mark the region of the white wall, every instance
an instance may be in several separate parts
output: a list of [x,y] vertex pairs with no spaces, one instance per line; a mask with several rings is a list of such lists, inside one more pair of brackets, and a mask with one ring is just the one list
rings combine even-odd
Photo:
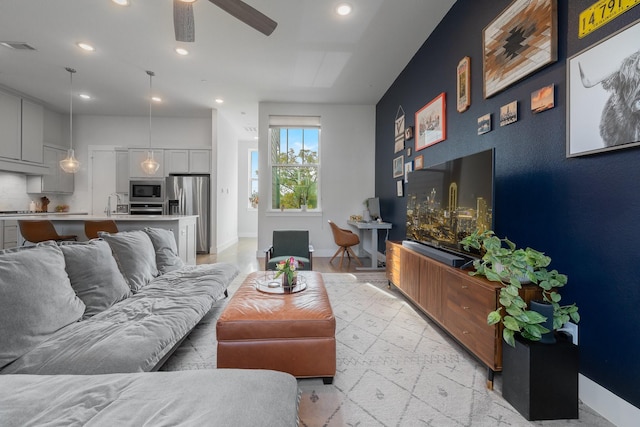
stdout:
[[273,229],[309,229],[310,238],[315,250],[314,256],[331,257],[337,249],[327,220],[331,220],[343,227],[348,227],[346,223],[350,215],[362,213],[364,199],[374,196],[375,186],[375,105],[287,104],[263,102],[259,104],[259,150],[261,154],[259,159],[260,200],[269,200],[271,184],[268,171],[268,157],[261,153],[270,153],[268,139],[269,115],[304,115],[321,117],[321,146],[320,150],[321,166],[321,213],[290,213],[267,210],[267,203],[258,203],[258,248],[267,248],[270,244]]
[[[81,168],[75,176],[75,191],[70,201],[73,210],[91,211],[90,201],[88,167],[89,166],[88,151],[88,146],[149,147],[149,116],[110,116],[74,115],[73,122],[73,141],[76,157],[81,163]],[[154,117],[152,121],[151,137],[153,147],[162,148],[173,148],[177,147],[192,148],[212,148],[212,127],[210,118],[196,118]],[[68,149],[68,114],[63,119],[63,146]]]
[[257,237],[258,225],[258,209],[249,208],[249,177],[250,173],[249,168],[249,150],[253,149],[258,150],[258,141],[240,141],[238,144],[238,231],[238,237]]
[[216,162],[217,166],[216,174],[217,180],[216,190],[217,194],[217,220],[216,229],[217,237],[215,241],[216,246],[213,251],[217,253],[227,248],[237,242],[238,238],[238,146],[239,136],[231,124],[222,114],[217,113],[217,151],[217,158]]

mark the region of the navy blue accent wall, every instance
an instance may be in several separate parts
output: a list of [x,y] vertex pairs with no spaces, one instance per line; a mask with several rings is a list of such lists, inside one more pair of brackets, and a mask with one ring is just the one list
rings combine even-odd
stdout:
[[[520,246],[531,246],[553,257],[552,267],[568,275],[569,283],[563,291],[563,302],[577,302],[582,319],[579,325],[581,373],[632,404],[640,408],[640,148],[623,149],[618,151],[566,159],[566,59],[640,18],[640,5],[584,38],[578,39],[578,14],[595,0],[558,0],[558,61],[489,99],[484,99],[482,90],[482,29],[510,3],[511,0],[458,0],[440,24],[376,106],[376,196],[379,196],[383,220],[394,223],[389,238],[392,240],[402,240],[405,234],[406,198],[396,196],[396,179],[393,178],[392,161],[398,154],[405,154],[405,162],[423,154],[425,166],[494,147],[496,152],[494,221],[497,235],[507,236]],[[405,152],[394,154],[394,121],[400,105],[406,113],[406,126],[414,126],[414,113],[442,92],[446,92],[447,136],[446,140],[418,152],[413,151],[414,140],[406,142],[413,149],[408,159]],[[471,108],[459,114],[455,106],[455,67],[465,55],[471,58]],[[535,115],[530,110],[530,92],[555,83],[555,108]],[[518,100],[518,122],[500,128],[498,119],[500,106]],[[490,112],[493,115],[493,131],[477,136],[477,118]],[[378,249],[385,250],[382,237]]]

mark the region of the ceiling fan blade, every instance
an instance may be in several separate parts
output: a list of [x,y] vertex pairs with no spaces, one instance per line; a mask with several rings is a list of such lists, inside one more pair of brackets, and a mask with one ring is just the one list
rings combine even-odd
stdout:
[[278,24],[268,17],[251,6],[240,0],[208,0],[238,19],[243,22],[264,34],[268,36],[273,32]]
[[192,3],[186,3],[179,0],[173,0],[174,12],[174,28],[176,41],[183,42],[195,42],[195,27]]

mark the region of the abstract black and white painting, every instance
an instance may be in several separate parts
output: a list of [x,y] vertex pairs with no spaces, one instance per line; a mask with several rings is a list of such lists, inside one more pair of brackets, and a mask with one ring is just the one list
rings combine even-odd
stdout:
[[567,72],[568,91],[567,126],[567,157],[573,157],[636,146],[640,144],[640,43],[640,20],[568,59]]

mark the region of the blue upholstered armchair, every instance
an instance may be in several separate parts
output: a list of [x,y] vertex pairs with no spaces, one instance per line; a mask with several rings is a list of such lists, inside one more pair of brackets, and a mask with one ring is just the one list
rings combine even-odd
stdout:
[[292,256],[298,261],[304,264],[298,269],[303,270],[312,270],[312,260],[313,248],[309,243],[309,234],[308,230],[273,230],[272,244],[269,248],[265,250],[265,270],[276,270],[276,264]]

